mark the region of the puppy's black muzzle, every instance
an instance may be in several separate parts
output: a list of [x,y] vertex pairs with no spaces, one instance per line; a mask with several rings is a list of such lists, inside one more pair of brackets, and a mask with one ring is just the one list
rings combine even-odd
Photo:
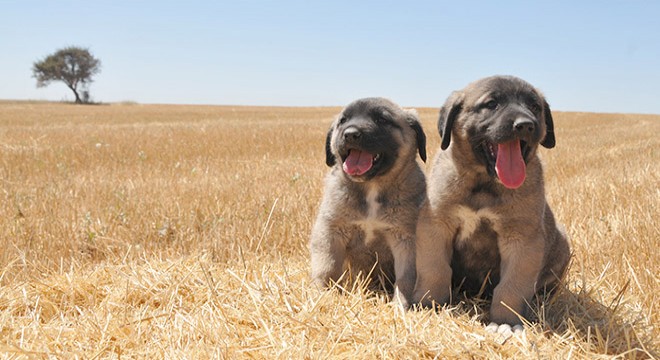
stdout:
[[355,143],[359,141],[362,136],[362,133],[358,128],[354,127],[350,127],[345,130],[343,134],[344,140],[347,143]]
[[496,164],[498,144],[505,143],[514,140],[520,140],[521,155],[526,163],[529,161],[531,151],[539,141],[542,130],[537,121],[524,112],[513,111],[503,114],[499,119],[500,125],[490,129],[487,136],[476,142],[473,146],[475,153],[482,161],[486,166],[488,173],[492,176],[496,176],[495,166]]
[[539,128],[534,120],[530,119],[526,117],[519,117],[513,121],[512,128],[512,132],[515,138],[525,141],[529,143],[533,143],[538,142],[539,136]]
[[356,126],[352,124],[341,130],[337,140],[337,148],[342,163],[345,163],[353,151],[357,151],[359,155],[358,157],[363,159],[364,156],[371,156],[372,165],[368,171],[361,175],[357,176],[363,180],[369,180],[374,177],[385,174],[391,167],[396,159],[396,154],[398,151],[399,147],[386,129],[367,126]]

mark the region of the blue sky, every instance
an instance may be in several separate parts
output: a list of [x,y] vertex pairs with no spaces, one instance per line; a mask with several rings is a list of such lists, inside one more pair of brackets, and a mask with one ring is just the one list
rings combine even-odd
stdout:
[[92,99],[103,102],[134,101],[142,103],[229,104],[318,106],[344,104],[363,96],[385,96],[405,106],[439,107],[451,92],[482,76],[509,74],[522,77],[543,91],[554,110],[606,112],[660,113],[660,1],[652,1],[366,1],[92,1],[0,0],[0,99],[73,100],[73,94],[62,84],[54,83],[46,88],[36,88],[30,65],[61,47],[72,45],[87,47],[102,61],[102,70],[91,87]]

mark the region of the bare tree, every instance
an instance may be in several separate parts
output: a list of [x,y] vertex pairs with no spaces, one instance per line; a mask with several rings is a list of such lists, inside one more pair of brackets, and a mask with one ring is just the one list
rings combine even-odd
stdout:
[[[79,104],[84,103],[88,103],[90,98],[88,88],[93,76],[100,72],[101,62],[91,54],[87,48],[83,48],[71,46],[61,49],[41,60],[34,63],[32,69],[33,75],[37,80],[37,87],[44,87],[48,85],[53,81],[61,81],[72,90],[75,96],[75,102]],[[85,96],[81,97],[78,89],[82,89]]]

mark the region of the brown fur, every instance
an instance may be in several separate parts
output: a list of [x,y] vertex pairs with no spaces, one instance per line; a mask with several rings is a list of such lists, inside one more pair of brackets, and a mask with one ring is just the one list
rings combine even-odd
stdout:
[[[539,91],[519,78],[498,76],[482,79],[451,95],[441,110],[438,125],[444,151],[438,151],[429,179],[429,200],[422,208],[417,231],[417,267],[418,277],[413,300],[427,306],[434,302],[440,304],[449,301],[452,289],[460,285],[458,290],[473,294],[484,291],[493,297],[490,312],[491,321],[500,324],[521,324],[516,313],[526,316],[528,309],[526,305],[539,290],[553,285],[563,275],[570,256],[566,235],[558,227],[545,198],[542,165],[536,153],[539,144],[551,148],[555,145],[552,117],[549,106]],[[488,163],[483,144],[486,140],[496,144],[516,138],[523,139],[527,145],[526,178],[520,187],[513,189],[504,186]],[[515,121],[522,118],[534,123],[534,131],[522,134],[513,130]]]
[[[326,286],[338,281],[349,267],[353,275],[371,275],[372,283],[381,286],[395,285],[395,296],[405,307],[409,304],[416,278],[415,267],[415,234],[418,212],[426,194],[424,175],[416,160],[417,153],[425,160],[425,136],[415,112],[402,109],[391,101],[379,98],[368,98],[355,101],[346,107],[333,123],[326,140],[326,163],[332,167],[325,180],[324,195],[312,233],[310,244],[312,278],[319,286]],[[371,171],[361,176],[351,176],[341,169],[349,148],[365,149],[374,154],[380,154]],[[348,133],[359,129],[360,136],[354,140]]]

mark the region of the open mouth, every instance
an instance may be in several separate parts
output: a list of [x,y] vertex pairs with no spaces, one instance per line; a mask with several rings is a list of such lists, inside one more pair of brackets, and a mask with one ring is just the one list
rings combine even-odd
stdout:
[[523,140],[516,139],[511,141],[500,143],[484,142],[482,145],[483,152],[487,163],[487,167],[489,174],[497,176],[504,186],[511,189],[515,189],[522,185],[526,176],[526,159],[529,152],[529,145]]
[[349,149],[347,155],[342,157],[343,163],[342,167],[345,173],[351,176],[362,176],[374,167],[379,162],[382,157],[381,154],[373,154],[363,150],[353,149]]
[[[490,142],[485,142],[481,144],[485,154],[490,166],[492,163],[493,169],[496,162],[498,151],[498,144]],[[523,159],[526,159],[529,152],[529,148],[526,142],[520,139],[520,148]]]

